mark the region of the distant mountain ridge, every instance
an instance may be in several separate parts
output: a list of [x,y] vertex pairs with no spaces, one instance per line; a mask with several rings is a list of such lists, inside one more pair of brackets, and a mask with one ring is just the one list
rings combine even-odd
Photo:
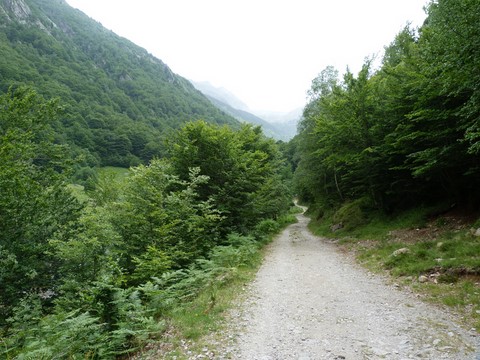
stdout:
[[266,135],[277,140],[288,141],[296,135],[298,122],[302,115],[302,109],[296,109],[287,113],[282,113],[266,112],[258,114],[254,114],[252,110],[250,110],[246,104],[225,88],[219,88],[214,86],[208,82],[193,82],[192,80],[193,85],[211,100],[213,104],[223,111],[242,122],[246,122],[261,126]]
[[66,109],[57,130],[57,141],[69,144],[73,154],[82,155],[85,160],[83,166],[113,165],[118,166],[131,166],[164,154],[162,139],[168,136],[169,132],[188,121],[200,119],[217,124],[227,124],[235,128],[240,126],[239,122],[216,107],[186,79],[173,73],[167,65],[150,54],[144,49],[106,29],[80,11],[71,7],[63,0],[0,0],[0,90],[3,94],[11,86],[29,85],[46,98],[58,97]]
[[207,81],[198,82],[194,81],[191,81],[194,86],[205,95],[210,98],[214,98],[236,109],[249,112],[250,111],[249,107],[232,93],[228,90],[222,87],[216,87]]

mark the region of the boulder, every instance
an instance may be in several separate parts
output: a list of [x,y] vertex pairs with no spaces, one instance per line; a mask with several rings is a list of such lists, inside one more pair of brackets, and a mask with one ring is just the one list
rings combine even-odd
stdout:
[[418,277],[418,281],[421,283],[425,283],[428,282],[428,277],[424,275],[422,275]]
[[407,254],[411,252],[410,251],[408,248],[401,248],[399,249],[398,249],[392,253],[393,258],[394,257],[397,257],[403,254]]
[[343,223],[337,223],[339,224],[335,224],[331,226],[330,230],[333,232],[335,232],[343,228]]

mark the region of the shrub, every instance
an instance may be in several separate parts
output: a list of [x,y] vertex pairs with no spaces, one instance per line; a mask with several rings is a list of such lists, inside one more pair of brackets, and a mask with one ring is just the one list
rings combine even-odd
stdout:
[[254,230],[254,235],[255,233],[256,238],[261,239],[270,234],[272,234],[278,231],[280,227],[280,225],[275,221],[271,219],[265,219],[267,220],[263,220],[257,224]]
[[365,223],[367,219],[365,214],[366,212],[365,210],[369,208],[369,200],[362,198],[357,200],[345,203],[337,210],[333,216],[333,223],[337,224],[341,223],[346,230],[351,230]]

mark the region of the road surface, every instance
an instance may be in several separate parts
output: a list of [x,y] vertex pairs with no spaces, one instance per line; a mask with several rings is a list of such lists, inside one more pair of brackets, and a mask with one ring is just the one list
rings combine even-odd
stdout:
[[237,314],[231,317],[236,324],[228,336],[236,342],[223,354],[216,353],[215,359],[265,360],[370,359],[447,359],[451,360],[478,359],[478,334],[473,330],[464,329],[456,323],[453,316],[419,300],[414,294],[399,289],[380,276],[372,274],[358,265],[348,256],[339,252],[337,247],[328,240],[314,236],[307,230],[308,218],[299,214],[299,222],[288,227],[270,246],[264,263],[247,291],[248,295]]

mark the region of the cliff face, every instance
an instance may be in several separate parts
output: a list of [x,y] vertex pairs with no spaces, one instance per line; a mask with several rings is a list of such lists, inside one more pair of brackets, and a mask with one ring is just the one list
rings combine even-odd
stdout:
[[4,11],[11,16],[10,20],[14,19],[22,23],[26,23],[28,19],[31,15],[31,10],[29,6],[22,0],[4,0],[4,4],[1,5]]

